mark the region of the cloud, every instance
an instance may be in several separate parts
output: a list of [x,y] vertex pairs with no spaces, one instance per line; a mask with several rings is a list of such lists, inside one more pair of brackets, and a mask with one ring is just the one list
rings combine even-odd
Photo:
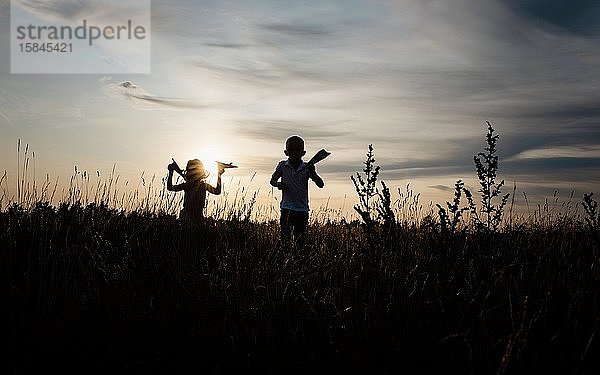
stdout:
[[13,126],[13,123],[11,119],[9,118],[7,113],[0,107],[0,119],[2,119],[4,123],[10,126]]
[[297,134],[310,141],[323,141],[349,134],[350,132],[340,129],[339,124],[310,121],[271,120],[270,120],[239,120],[236,133],[254,139],[268,140],[280,143],[293,134]]
[[[41,115],[36,110],[32,104],[30,98],[20,94],[17,90],[7,89],[0,87],[0,124],[12,127],[19,125],[21,121],[29,119],[37,115]],[[11,88],[10,84],[4,86],[7,87]]]
[[29,12],[34,14],[43,19],[49,19],[53,20],[62,19],[75,19],[84,15],[88,16],[90,12],[94,13],[98,12],[100,8],[97,2],[74,0],[50,0],[46,1],[30,0],[14,0],[13,4],[21,7]]
[[264,24],[260,25],[264,30],[276,32],[282,34],[288,35],[288,36],[305,38],[306,37],[320,37],[325,36],[331,34],[331,32],[325,28],[319,25],[314,24],[312,25],[308,24],[294,23],[273,23],[269,24]]
[[560,0],[509,0],[505,2],[512,7],[516,11],[524,14],[531,18],[532,22],[541,22],[576,33],[588,36],[598,35],[600,30],[597,26],[597,21],[600,16],[600,4],[594,0],[582,0],[574,2],[567,2]]
[[577,145],[553,147],[532,149],[521,152],[508,160],[537,159],[570,159],[574,158],[583,159],[600,159],[600,145],[596,144],[591,145]]
[[10,0],[0,0],[0,17],[3,17],[10,14]]
[[455,190],[451,187],[443,185],[439,185],[439,184],[437,185],[429,185],[428,188],[439,190],[445,192],[451,192]]
[[[421,152],[415,152],[415,158],[429,157],[423,153],[434,149],[442,160],[447,158],[437,144],[448,134],[468,146],[484,120],[494,120],[502,135],[516,140],[523,136],[536,144],[535,137],[550,138],[545,134],[569,134],[569,128],[593,124],[600,118],[594,98],[594,82],[600,82],[597,66],[600,57],[590,42],[532,22],[529,16],[499,1],[485,0],[476,8],[467,0],[450,0],[444,3],[413,1],[380,3],[339,16],[335,3],[327,3],[309,23],[301,21],[303,14],[314,14],[306,9],[282,11],[269,2],[262,3],[265,9],[254,5],[218,11],[203,9],[203,14],[210,14],[228,26],[197,34],[210,36],[210,44],[220,36],[226,41],[233,40],[232,53],[210,54],[191,60],[204,76],[216,75],[224,86],[236,91],[235,102],[259,112],[301,110],[310,118],[318,110],[327,121],[337,121],[356,136],[343,139],[354,144],[376,141],[385,148],[403,140],[405,134],[418,134]],[[515,147],[504,144],[514,154],[531,146]],[[246,46],[243,53],[238,52],[237,44]],[[288,131],[283,126],[273,130],[283,133]],[[569,141],[579,142],[574,134]]]
[[130,16],[134,16],[138,11],[142,11],[140,4],[130,3],[119,0],[105,0],[101,1],[89,0],[46,0],[42,1],[36,0],[13,0],[14,6],[18,6],[41,19],[52,21],[72,21],[79,22],[83,19],[109,21],[117,19],[122,19],[124,14]]
[[12,127],[14,123],[12,119],[12,113],[15,105],[19,105],[19,101],[17,97],[6,90],[0,88],[0,117],[1,123],[5,124]]
[[209,105],[200,103],[196,101],[182,98],[163,97],[150,94],[142,88],[130,81],[122,81],[117,83],[103,80],[104,84],[104,91],[106,95],[111,97],[128,99],[136,108],[145,109],[153,109],[180,108],[197,109],[210,107]]
[[248,44],[236,43],[214,42],[210,42],[205,44],[207,45],[206,46],[219,48],[234,49],[238,49],[251,47],[252,46]]

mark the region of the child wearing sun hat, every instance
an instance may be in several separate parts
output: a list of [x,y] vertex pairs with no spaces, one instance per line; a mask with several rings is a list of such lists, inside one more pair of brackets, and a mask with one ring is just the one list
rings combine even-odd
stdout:
[[185,182],[175,185],[172,184],[173,171],[177,170],[177,164],[174,162],[168,165],[168,169],[167,190],[172,191],[184,191],[184,199],[183,208],[180,213],[180,218],[184,220],[195,221],[202,220],[204,216],[203,212],[206,199],[206,192],[218,195],[221,193],[221,175],[225,172],[223,168],[219,167],[216,187],[212,186],[205,181],[209,174],[201,161],[197,159],[192,159],[187,162],[185,171],[180,171],[184,178]]

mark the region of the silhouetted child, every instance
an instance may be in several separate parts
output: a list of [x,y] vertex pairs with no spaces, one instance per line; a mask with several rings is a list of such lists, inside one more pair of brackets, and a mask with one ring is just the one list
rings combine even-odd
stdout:
[[204,167],[202,162],[198,159],[188,160],[185,171],[181,171],[185,182],[173,186],[172,181],[173,172],[179,168],[175,162],[168,165],[168,170],[167,189],[170,191],[185,191],[183,207],[180,213],[180,218],[184,220],[197,221],[203,219],[203,211],[206,199],[206,192],[218,195],[221,193],[221,175],[225,170],[219,167],[216,187],[212,186],[205,181],[209,174]]
[[298,136],[291,136],[286,140],[284,153],[289,159],[280,161],[277,165],[274,172],[271,177],[270,184],[282,191],[280,224],[281,228],[281,239],[285,242],[290,240],[292,232],[296,241],[302,246],[304,242],[303,236],[307,228],[309,215],[308,182],[308,178],[312,179],[319,188],[323,188],[324,183],[321,177],[316,173],[316,169],[314,165],[303,162],[302,158],[306,152],[304,149],[304,140]]

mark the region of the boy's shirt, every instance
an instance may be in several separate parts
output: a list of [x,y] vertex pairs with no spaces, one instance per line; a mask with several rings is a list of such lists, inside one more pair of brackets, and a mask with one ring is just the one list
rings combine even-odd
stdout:
[[285,189],[282,190],[282,197],[280,205],[280,209],[287,209],[295,211],[309,211],[308,186],[308,179],[312,177],[312,173],[308,167],[306,162],[303,161],[298,168],[300,171],[294,169],[288,160],[283,160],[278,163],[272,176],[272,179],[278,180],[281,176],[282,181],[285,185]]

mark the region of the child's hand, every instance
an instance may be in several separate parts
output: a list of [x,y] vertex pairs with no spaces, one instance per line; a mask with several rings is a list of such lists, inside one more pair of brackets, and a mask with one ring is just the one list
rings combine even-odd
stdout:
[[174,163],[169,163],[171,164],[168,164],[167,168],[169,172],[171,172],[175,170],[175,168]]
[[281,182],[277,182],[277,188],[280,190],[284,190],[286,187],[285,183]]

